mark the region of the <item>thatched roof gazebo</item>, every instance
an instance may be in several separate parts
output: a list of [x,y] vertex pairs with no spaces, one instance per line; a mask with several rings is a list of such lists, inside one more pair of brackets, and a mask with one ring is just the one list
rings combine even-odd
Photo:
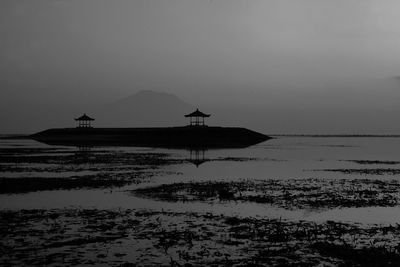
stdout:
[[189,117],[190,119],[190,126],[205,126],[205,118],[212,116],[210,114],[206,114],[202,112],[197,109],[195,109],[197,110],[189,114],[185,115],[185,117]]
[[91,128],[92,126],[91,127],[91,122],[95,120],[96,119],[94,119],[90,117],[85,114],[84,114],[78,118],[75,118],[75,121],[78,121],[78,128]]

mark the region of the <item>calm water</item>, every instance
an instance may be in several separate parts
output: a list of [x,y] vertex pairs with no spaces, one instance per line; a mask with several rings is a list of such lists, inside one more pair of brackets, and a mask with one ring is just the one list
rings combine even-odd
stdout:
[[[385,161],[400,161],[400,138],[319,138],[297,137],[280,137],[248,148],[198,151],[129,147],[91,148],[88,154],[106,150],[115,153],[165,153],[169,159],[176,159],[176,163],[163,166],[154,171],[153,176],[142,183],[113,189],[99,189],[43,191],[21,194],[0,195],[0,209],[30,209],[75,207],[80,208],[145,208],[157,210],[210,212],[220,214],[243,216],[272,217],[318,221],[332,220],[367,223],[393,223],[400,222],[400,208],[345,208],[320,211],[314,210],[287,210],[263,204],[245,203],[171,203],[135,197],[130,191],[135,188],[168,183],[198,181],[238,181],[244,179],[261,179],[341,178],[398,179],[399,175],[382,174],[384,175],[346,174],[339,172],[323,171],[327,169],[400,169],[400,164],[359,164],[352,160]],[[17,171],[1,171],[0,176],[17,178],[24,177],[60,177],[81,176],[103,172],[102,166],[74,166],[70,169],[61,171],[55,167],[64,165],[62,163],[52,164],[20,164],[14,163],[21,168]],[[40,155],[66,156],[82,153],[81,149],[73,147],[50,146],[30,140],[0,140],[0,149],[29,148],[33,151],[25,152],[24,156],[33,157]],[[52,149],[50,154],[45,151],[34,152],[39,148]],[[121,173],[130,168],[129,162],[121,169]],[[120,170],[112,170],[117,175]]]

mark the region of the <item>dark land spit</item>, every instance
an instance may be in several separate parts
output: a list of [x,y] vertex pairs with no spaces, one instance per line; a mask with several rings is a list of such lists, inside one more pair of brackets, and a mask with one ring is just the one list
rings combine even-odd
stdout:
[[55,145],[93,145],[97,146],[112,145],[123,145],[142,146],[159,147],[182,148],[193,148],[197,147],[206,148],[245,147],[271,139],[271,137],[244,128],[232,127],[187,126],[183,127],[143,128],[72,128],[50,129],[31,135],[32,139],[48,144]]
[[363,179],[292,179],[290,180],[247,180],[236,182],[202,182],[180,183],[167,184],[154,187],[141,188],[133,191],[135,195],[166,201],[182,201],[186,202],[191,201],[205,201],[209,202],[222,201],[239,201],[261,203],[269,204],[289,209],[327,209],[331,208],[368,207],[375,206],[388,207],[395,206],[400,204],[400,181],[387,181]]
[[400,225],[373,225],[365,226],[329,221],[322,223],[302,221],[287,221],[278,219],[242,218],[193,213],[156,212],[143,210],[98,210],[58,209],[54,210],[36,210],[0,211],[0,265],[42,265],[57,266],[84,265],[133,266],[317,266],[400,266]]

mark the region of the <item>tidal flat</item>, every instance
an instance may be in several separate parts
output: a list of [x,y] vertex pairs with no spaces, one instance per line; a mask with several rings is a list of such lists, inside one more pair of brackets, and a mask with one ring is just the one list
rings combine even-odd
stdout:
[[398,266],[400,262],[400,225],[381,226],[375,225],[364,227],[359,225],[329,221],[320,224],[302,221],[289,221],[278,219],[243,218],[220,216],[211,214],[156,212],[144,210],[99,210],[63,209],[61,210],[37,210],[1,211],[0,216],[1,250],[0,263],[6,265],[77,265],[146,266],[264,266],[268,265],[281,266],[314,266],[320,264],[327,266]]
[[165,201],[180,201],[184,202],[193,201],[239,201],[246,202],[265,203],[274,205],[288,209],[322,209],[337,208],[366,207],[376,206],[385,207],[395,206],[400,204],[400,181],[394,180],[387,181],[364,179],[292,179],[288,180],[249,180],[234,182],[205,182],[177,183],[137,189],[132,192],[140,196],[153,198]]
[[400,182],[396,166],[400,162],[395,147],[400,144],[400,139],[336,138],[303,138],[274,139],[258,145],[243,149],[205,150],[181,150],[134,147],[78,147],[50,146],[29,140],[0,140],[0,265],[10,266],[33,265],[65,266],[78,265],[115,266],[366,266],[400,266],[400,252]]

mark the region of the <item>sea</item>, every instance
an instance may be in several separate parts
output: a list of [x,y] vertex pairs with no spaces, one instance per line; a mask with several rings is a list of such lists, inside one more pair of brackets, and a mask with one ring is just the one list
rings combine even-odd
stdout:
[[51,178],[70,179],[92,177],[120,178],[127,182],[117,186],[78,186],[70,188],[38,188],[21,192],[16,191],[0,193],[0,210],[58,209],[144,209],[156,211],[193,212],[241,217],[276,218],[321,222],[332,221],[366,224],[394,224],[400,222],[400,206],[376,206],[316,208],[311,207],[291,208],[262,203],[239,201],[166,201],[134,194],[136,189],[183,183],[252,181],[326,179],[336,183],[340,181],[357,179],[364,180],[398,181],[400,177],[400,138],[394,137],[321,137],[299,136],[274,136],[273,139],[245,148],[223,149],[174,149],[143,147],[79,147],[50,145],[27,139],[0,139],[0,178],[19,179],[47,179]]

